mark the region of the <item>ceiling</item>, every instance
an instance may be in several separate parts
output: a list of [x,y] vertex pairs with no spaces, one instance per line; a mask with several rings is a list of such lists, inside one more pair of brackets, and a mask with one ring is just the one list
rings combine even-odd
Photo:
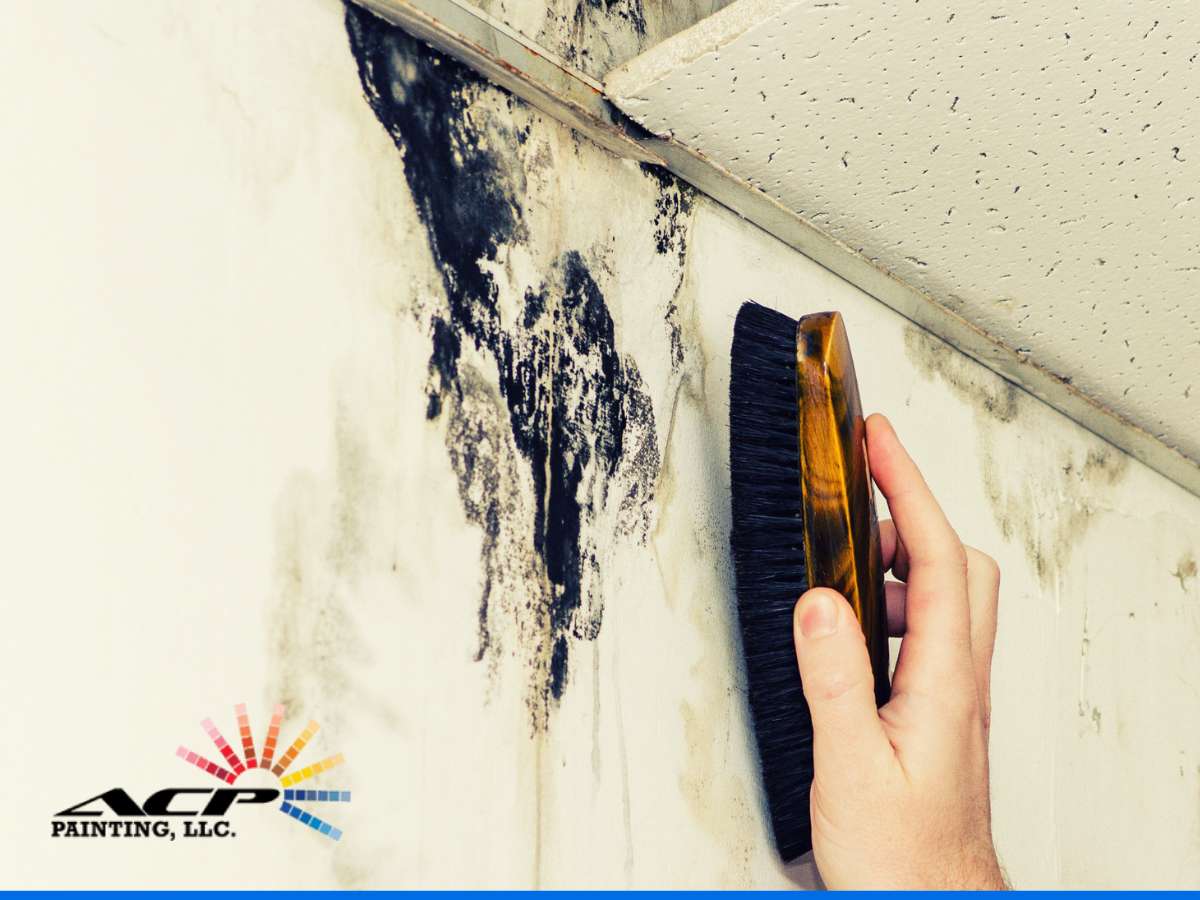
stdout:
[[623,111],[656,134],[672,136],[963,317],[999,341],[1195,461],[1200,459],[1200,15],[1185,2],[1019,3],[1009,0],[978,4],[932,0],[861,2],[742,0],[662,43],[610,75],[605,90]]

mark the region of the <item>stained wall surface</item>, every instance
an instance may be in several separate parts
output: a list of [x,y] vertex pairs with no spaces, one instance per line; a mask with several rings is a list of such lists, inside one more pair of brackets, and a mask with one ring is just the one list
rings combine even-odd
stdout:
[[[1200,879],[1200,660],[1192,650],[1200,625],[1200,502],[921,331],[859,291],[667,176],[611,156],[365,13],[317,0],[300,4],[32,6],[0,38],[15,135],[0,144],[10,220],[1,289],[13,302],[0,344],[9,435],[3,481],[8,624],[3,639],[10,811],[3,826],[5,884],[48,886],[774,886],[815,883],[810,864],[781,871],[767,838],[745,708],[728,555],[728,350],[736,305],[749,296],[794,314],[836,307],[846,314],[866,404],[891,416],[965,540],[993,553],[1004,572],[994,683],[993,784],[997,846],[1017,885],[1195,885]],[[353,789],[353,802],[322,812],[346,832],[336,844],[268,809],[234,808],[235,839],[51,839],[53,813],[117,785],[140,797],[159,787],[208,783],[173,754],[180,743],[217,757],[198,722],[208,715],[231,738],[236,702],[247,702],[259,745],[273,703],[286,704],[285,743],[313,719],[322,725],[298,764],[344,752],[345,764],[312,784]]]
[[950,0],[861,3],[742,0],[642,56],[607,82],[621,107],[655,133],[669,133],[938,302],[1193,460],[1200,459],[1200,219],[1196,207],[1200,110],[1200,22],[1188,2],[962,4]]
[[640,0],[481,0],[472,5],[506,26],[520,32],[579,71],[595,79],[601,79],[614,68],[729,5],[733,0],[671,0],[667,2]]

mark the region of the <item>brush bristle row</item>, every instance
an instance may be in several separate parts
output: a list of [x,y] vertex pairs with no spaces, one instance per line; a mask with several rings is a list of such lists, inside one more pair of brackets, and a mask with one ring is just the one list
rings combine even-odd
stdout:
[[732,497],[732,551],[737,583],[737,605],[742,634],[749,695],[764,784],[778,850],[785,861],[811,850],[809,796],[812,777],[812,724],[798,672],[793,641],[793,607],[808,587],[800,474],[796,364],[796,319],[747,301],[739,311],[734,328],[730,392],[730,454]]

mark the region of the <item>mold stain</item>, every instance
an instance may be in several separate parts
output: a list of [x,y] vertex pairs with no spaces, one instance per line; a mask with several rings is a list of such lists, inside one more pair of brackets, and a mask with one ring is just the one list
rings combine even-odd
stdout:
[[583,22],[590,13],[614,18],[627,24],[630,30],[639,38],[645,37],[647,30],[647,21],[643,0],[581,0],[576,3],[573,19],[578,22]]
[[[658,190],[655,204],[654,233],[653,237],[656,254],[674,257],[678,265],[679,277],[665,316],[670,346],[672,371],[677,375],[683,367],[685,354],[679,302],[688,272],[688,241],[697,190],[681,181],[665,169],[642,163],[641,170],[657,184]],[[692,344],[699,350],[698,341]]]
[[[766,832],[765,810],[752,782],[753,750],[737,644],[730,572],[711,563],[725,557],[726,536],[706,514],[695,509],[697,491],[679,491],[674,487],[681,475],[676,466],[677,453],[669,453],[664,460],[664,479],[669,487],[654,540],[656,555],[675,561],[684,560],[686,573],[659,568],[666,596],[685,600],[686,621],[697,638],[698,653],[689,670],[687,694],[678,703],[686,754],[678,783],[692,820],[719,846],[722,863],[720,884],[750,886],[757,854],[771,844]],[[704,442],[701,432],[710,433],[701,403],[704,395],[690,378],[683,387],[674,423],[685,431],[668,443],[669,447]],[[713,439],[703,453],[711,474],[708,483],[719,484],[720,450]]]
[[[681,625],[694,635],[696,652],[686,677],[687,690],[677,705],[686,755],[677,782],[690,817],[720,852],[719,884],[750,887],[757,857],[769,845],[763,809],[746,765],[754,758],[737,648],[732,577],[727,561],[728,534],[722,519],[728,503],[725,448],[712,427],[705,385],[707,361],[699,338],[693,272],[686,265],[670,307],[681,353],[673,362],[671,407],[664,426],[663,457],[656,493],[659,512],[650,538],[667,607],[681,616]],[[684,477],[709,489],[680,489]]]
[[[351,676],[347,661],[366,649],[343,598],[354,589],[363,570],[366,527],[371,517],[377,471],[355,415],[347,405],[340,403],[336,411],[334,440],[335,476],[332,503],[324,486],[308,474],[293,475],[276,509],[277,555],[275,581],[278,593],[271,614],[273,673],[271,696],[278,698],[290,715],[315,717],[334,734],[342,729],[344,709],[338,701],[351,688]],[[305,689],[314,683],[321,686],[319,693]],[[385,719],[393,714],[384,708]]]
[[635,361],[617,350],[614,324],[586,251],[566,248],[538,273],[513,312],[504,307],[495,268],[530,238],[525,206],[529,173],[550,164],[510,115],[495,115],[480,101],[504,96],[474,73],[355,6],[346,5],[346,27],[366,100],[402,155],[406,179],[444,288],[446,301],[425,303],[417,316],[430,337],[426,418],[442,430],[464,512],[483,534],[478,656],[494,672],[501,656],[516,656],[528,672],[526,699],[534,731],[545,728],[552,707],[570,686],[574,644],[595,639],[602,625],[601,550],[614,536],[644,541],[652,517],[653,492],[660,462],[652,405]]
[[1181,557],[1171,575],[1179,581],[1181,590],[1187,593],[1189,582],[1195,579],[1198,574],[1198,568],[1196,559],[1192,553],[1188,552]]
[[668,37],[685,29],[729,4],[733,0],[692,0],[667,2],[640,0],[475,0],[473,5],[502,20],[511,27],[533,38],[537,44],[594,78],[601,79],[615,67]]
[[1092,706],[1085,700],[1080,700],[1078,706],[1077,714],[1082,723],[1082,729],[1086,732],[1088,729],[1097,735],[1101,734],[1102,726],[1102,714],[1099,708]]
[[656,252],[660,254],[675,254],[681,267],[686,261],[688,228],[697,190],[680,180],[664,168],[642,163],[641,170],[658,185],[659,191],[655,204],[654,239]]
[[906,325],[904,337],[906,354],[921,375],[941,381],[974,410],[979,432],[979,463],[983,485],[994,519],[1005,538],[1019,543],[1043,587],[1050,587],[1070,560],[1074,548],[1080,545],[1094,516],[1104,508],[1104,496],[1123,478],[1129,463],[1126,454],[1097,439],[1083,452],[1063,448],[1054,465],[1035,454],[1020,452],[1019,433],[1037,401],[916,325]]

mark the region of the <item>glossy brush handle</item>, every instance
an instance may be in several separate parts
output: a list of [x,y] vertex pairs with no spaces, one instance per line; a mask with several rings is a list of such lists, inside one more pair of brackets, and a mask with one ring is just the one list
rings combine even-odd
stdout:
[[889,696],[887,630],[879,533],[865,448],[865,428],[853,362],[841,314],[831,312],[804,316],[798,321],[796,346],[799,395],[798,420],[808,579],[811,587],[831,587],[842,593],[853,607],[864,632],[874,673],[877,700],[881,705]]

